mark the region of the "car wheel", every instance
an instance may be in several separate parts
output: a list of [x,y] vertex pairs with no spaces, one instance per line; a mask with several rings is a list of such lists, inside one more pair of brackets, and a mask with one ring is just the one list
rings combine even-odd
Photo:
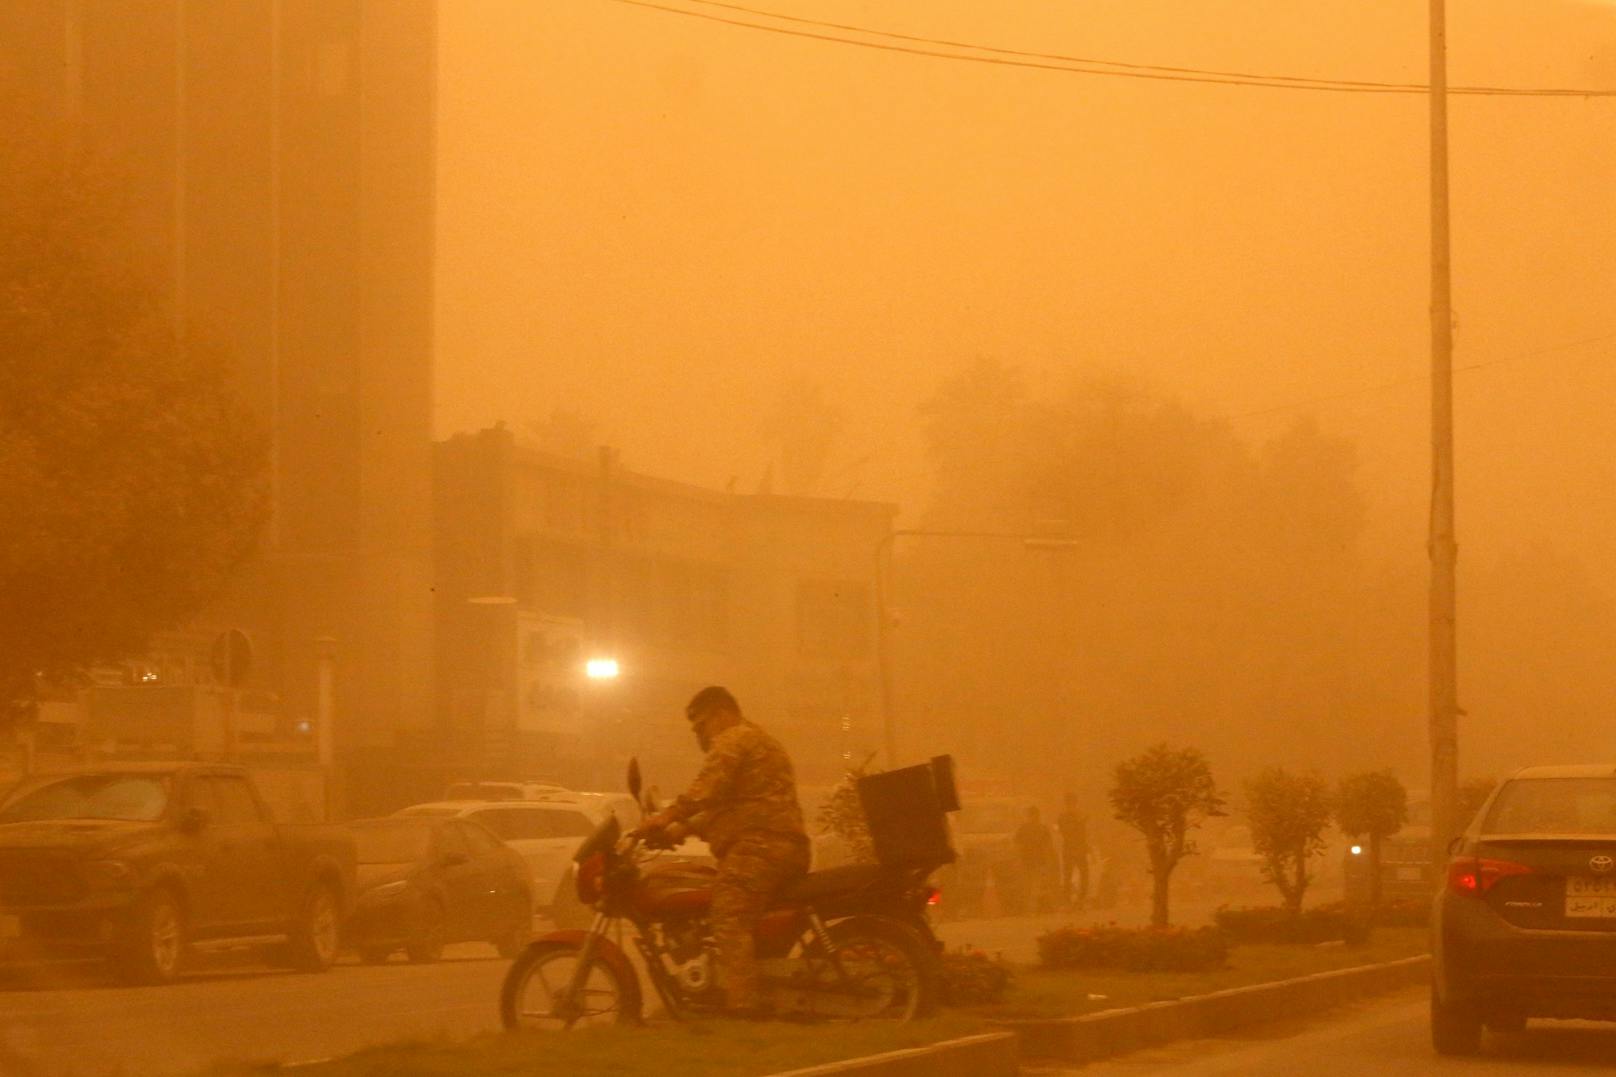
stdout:
[[165,984],[177,979],[185,953],[186,933],[184,911],[176,895],[168,888],[160,888],[143,895],[132,907],[126,931],[115,956],[115,969],[121,979],[132,984]]
[[502,958],[514,958],[524,950],[533,937],[532,922],[530,916],[514,920],[504,933],[491,941]]
[[429,900],[424,903],[419,921],[414,932],[404,947],[409,961],[417,963],[430,963],[440,960],[445,945],[446,917],[442,906],[434,900]]
[[1433,983],[1431,990],[1430,1014],[1432,1043],[1437,1053],[1444,1055],[1472,1055],[1479,1052],[1481,1043],[1482,1020],[1478,1013],[1471,1007],[1443,1000]]
[[309,972],[324,972],[335,962],[340,944],[341,912],[337,893],[329,883],[317,882],[308,889],[299,908],[287,947],[288,961],[294,969]]

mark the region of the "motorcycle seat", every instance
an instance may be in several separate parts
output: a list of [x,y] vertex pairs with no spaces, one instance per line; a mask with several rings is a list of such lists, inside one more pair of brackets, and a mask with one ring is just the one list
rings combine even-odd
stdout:
[[775,898],[776,904],[804,904],[833,895],[860,891],[885,874],[881,865],[867,864],[853,864],[810,872],[784,887]]

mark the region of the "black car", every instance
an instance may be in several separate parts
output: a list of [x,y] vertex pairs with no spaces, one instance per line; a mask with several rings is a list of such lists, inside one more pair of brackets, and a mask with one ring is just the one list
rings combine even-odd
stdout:
[[478,824],[463,819],[414,816],[397,816],[353,822],[350,826],[357,848],[358,892],[344,938],[366,963],[381,963],[401,947],[412,962],[437,961],[445,944],[485,940],[495,945],[502,956],[514,956],[531,938],[533,908],[527,868],[520,855]]
[[1616,1021],[1616,765],[1527,768],[1515,774],[1493,793],[1455,844],[1444,889],[1436,900],[1433,923],[1434,974],[1431,1003],[1432,1042],[1440,1054],[1466,1054],[1478,1051],[1483,1025],[1498,1031],[1518,1031],[1530,1017]]

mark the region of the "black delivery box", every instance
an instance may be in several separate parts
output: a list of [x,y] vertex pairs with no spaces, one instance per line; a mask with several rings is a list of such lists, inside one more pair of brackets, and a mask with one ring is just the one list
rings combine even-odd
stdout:
[[878,861],[883,866],[901,868],[934,868],[955,860],[945,813],[959,808],[951,756],[940,756],[927,763],[869,775],[857,780],[857,789]]

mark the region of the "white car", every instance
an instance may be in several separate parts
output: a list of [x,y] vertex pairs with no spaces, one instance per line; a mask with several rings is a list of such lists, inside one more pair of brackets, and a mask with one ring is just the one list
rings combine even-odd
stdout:
[[522,856],[533,882],[535,909],[549,913],[566,887],[571,887],[570,872],[572,857],[583,840],[595,831],[609,806],[579,803],[571,795],[565,800],[442,801],[412,806],[395,814],[469,818],[478,822]]

